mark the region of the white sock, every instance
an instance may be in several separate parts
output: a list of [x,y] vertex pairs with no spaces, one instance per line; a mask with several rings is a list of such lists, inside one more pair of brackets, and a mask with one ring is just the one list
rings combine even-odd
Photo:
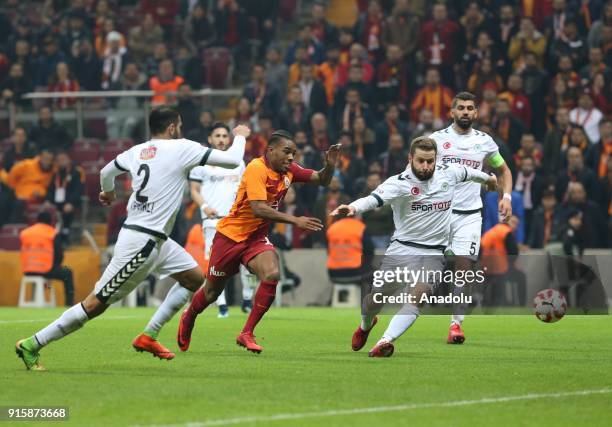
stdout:
[[395,314],[379,342],[384,341],[392,342],[399,338],[416,320],[419,314],[418,308],[412,305],[407,305],[400,310],[401,313],[407,313],[405,314]]
[[56,340],[60,339],[81,328],[89,319],[81,303],[79,303],[66,310],[60,317],[34,335],[41,348]]
[[217,306],[227,305],[227,303],[225,295],[225,291],[222,291],[220,295],[218,297],[216,301]]
[[243,301],[246,300],[252,300],[254,290],[257,286],[258,282],[257,278],[253,273],[252,275],[244,265],[240,265],[240,275],[242,286],[242,297]]
[[[452,316],[451,325],[456,324],[461,325],[465,317],[464,313],[466,310],[466,304],[453,304],[453,312],[454,312]],[[464,292],[464,287],[453,286],[453,296],[461,296]]]
[[360,328],[364,331],[371,329],[373,321],[374,315],[370,315],[364,314],[361,321]]
[[453,314],[452,317],[451,325],[456,324],[458,324],[460,327],[463,321],[464,321],[465,315],[461,314]]
[[150,320],[145,331],[156,335],[167,322],[180,310],[193,294],[193,292],[183,287],[179,283],[175,283],[169,291],[164,300],[159,307]]

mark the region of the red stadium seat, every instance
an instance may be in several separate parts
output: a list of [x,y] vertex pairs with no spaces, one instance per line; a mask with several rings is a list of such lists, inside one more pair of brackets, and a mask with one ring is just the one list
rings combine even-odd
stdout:
[[217,89],[227,88],[229,85],[231,80],[233,67],[233,61],[231,53],[227,48],[208,48],[203,51],[204,82],[212,88]]
[[70,155],[73,161],[80,164],[85,162],[98,161],[100,158],[100,147],[97,145],[83,145],[79,146],[75,145],[70,152]]
[[0,250],[19,250],[20,246],[19,233],[28,226],[25,224],[5,224],[0,231]]

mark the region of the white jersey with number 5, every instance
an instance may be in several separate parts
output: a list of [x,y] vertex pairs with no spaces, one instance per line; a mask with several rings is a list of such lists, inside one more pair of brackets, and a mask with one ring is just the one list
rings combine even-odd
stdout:
[[[489,159],[499,154],[498,146],[490,136],[483,132],[473,129],[467,135],[459,134],[454,130],[452,125],[446,128],[433,133],[429,136],[437,142],[438,155],[437,160],[438,164],[456,164],[465,166],[482,171],[485,160]],[[482,203],[480,195],[481,186],[473,182],[466,182],[458,185],[456,189],[452,207],[453,210],[462,211],[470,211],[482,208]]]
[[130,173],[132,178],[132,188],[133,192],[129,199],[125,224],[144,228],[168,235],[172,229],[184,195],[185,185],[190,170],[199,165],[205,165],[212,150],[193,141],[185,139],[155,139],[145,143],[137,145],[122,153],[115,160],[115,167]]

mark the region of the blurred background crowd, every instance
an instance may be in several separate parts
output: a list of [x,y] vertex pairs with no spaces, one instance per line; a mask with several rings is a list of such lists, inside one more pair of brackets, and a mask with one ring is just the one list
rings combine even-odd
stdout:
[[[580,213],[579,245],[589,248],[609,248],[612,180],[612,2],[600,0],[487,0],[476,1],[374,0],[44,0],[4,0],[0,6],[0,105],[17,120],[0,117],[0,224],[4,228],[33,221],[42,205],[52,209],[61,221],[64,244],[69,245],[75,229],[91,223],[107,223],[107,244],[114,241],[125,213],[127,191],[109,212],[97,206],[98,170],[118,153],[148,136],[141,117],[129,113],[162,104],[176,104],[182,113],[184,136],[206,144],[212,122],[246,123],[254,130],[247,147],[247,161],[262,154],[272,131],[285,128],[294,134],[300,164],[315,169],[322,167],[322,151],[339,141],[344,148],[337,174],[325,191],[302,186],[288,193],[282,210],[304,215],[314,215],[329,223],[328,213],[338,205],[369,193],[385,179],[406,169],[409,140],[447,126],[453,94],[467,89],[479,98],[479,118],[475,127],[492,135],[514,176],[513,207],[521,222],[516,238],[522,247],[541,248],[560,239],[572,216]],[[325,245],[325,234],[313,235],[284,224],[274,225],[275,243],[282,248],[301,248]],[[362,217],[377,248],[384,248],[394,228],[390,208],[381,208]],[[153,90],[153,97],[77,98],[62,92]],[[176,239],[184,242],[190,224],[197,223],[200,215],[186,195],[185,208],[177,222]],[[208,108],[198,91],[205,88],[236,90],[222,108]],[[85,137],[78,137],[71,119],[58,119],[83,107],[103,113],[85,122]],[[485,195],[485,230],[497,223],[496,194]],[[23,98],[29,92],[54,92],[60,95],[49,99]]]

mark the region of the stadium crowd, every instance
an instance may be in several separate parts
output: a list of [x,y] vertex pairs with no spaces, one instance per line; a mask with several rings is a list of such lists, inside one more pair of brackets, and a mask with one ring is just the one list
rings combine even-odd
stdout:
[[[388,177],[405,170],[410,139],[448,126],[451,100],[458,91],[470,91],[479,98],[479,118],[475,127],[492,135],[514,176],[513,209],[520,219],[519,244],[540,249],[561,237],[571,216],[581,213],[580,246],[591,248],[610,247],[612,175],[612,0],[484,0],[478,1],[356,0],[360,13],[353,27],[338,28],[326,19],[327,2],[305,1],[312,18],[299,24],[292,40],[278,40],[280,21],[288,19],[284,0],[115,0],[62,0],[28,1],[6,0],[0,15],[0,103],[26,111],[38,106],[39,123],[31,128],[15,127],[2,151],[0,224],[22,221],[23,206],[45,202],[57,206],[67,231],[83,194],[84,174],[69,158],[74,138],[53,116],[54,111],[74,108],[74,99],[65,96],[41,107],[20,96],[32,91],[154,90],[153,105],[173,103],[181,110],[186,137],[205,143],[216,112],[204,110],[189,95],[191,90],[208,86],[204,52],[211,47],[226,47],[234,58],[236,77],[242,92],[229,126],[246,122],[254,131],[248,141],[246,161],[261,155],[273,130],[286,129],[293,133],[299,150],[298,161],[314,170],[323,166],[320,152],[339,141],[344,148],[338,172],[325,192],[303,186],[280,209],[317,216],[329,225],[329,213],[339,205],[371,191]],[[138,101],[126,97],[112,106],[105,122],[108,138],[143,138],[137,124],[116,111],[140,105]],[[275,243],[283,249],[324,244],[324,233],[313,235],[286,224],[274,225]],[[385,247],[394,228],[390,209],[384,207],[363,216],[376,247]],[[497,223],[496,196],[485,196],[485,229]],[[180,220],[186,221],[192,211],[188,208]]]

